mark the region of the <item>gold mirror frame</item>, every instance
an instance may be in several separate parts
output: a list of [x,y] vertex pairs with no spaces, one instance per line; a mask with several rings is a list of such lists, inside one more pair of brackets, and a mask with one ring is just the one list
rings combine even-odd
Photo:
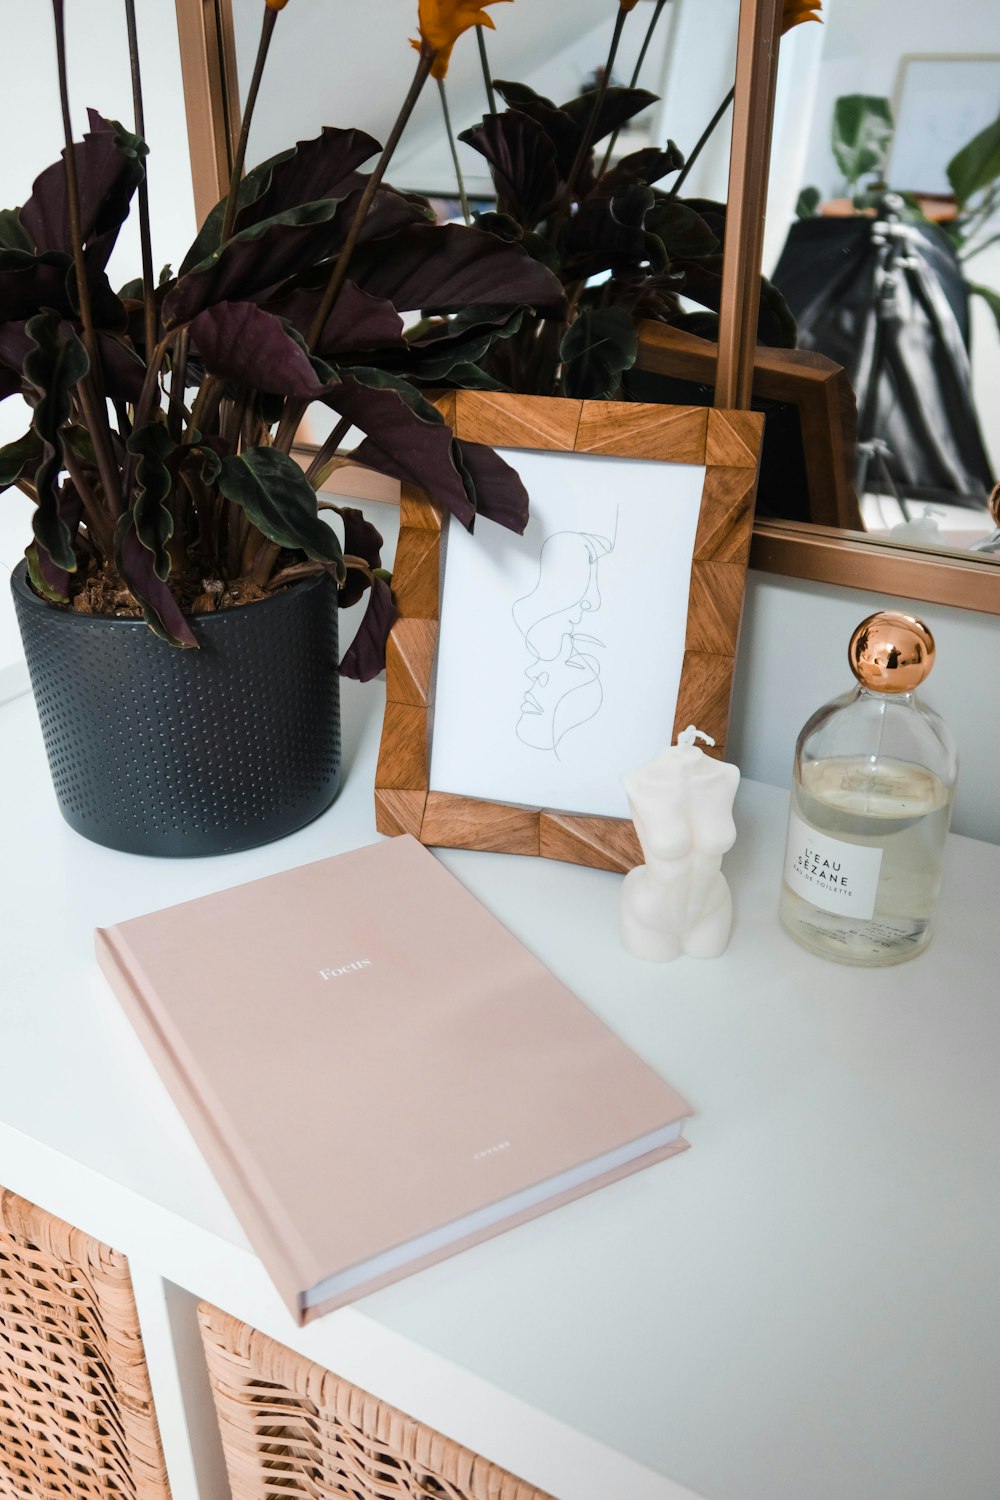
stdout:
[[[736,410],[750,406],[757,299],[752,295],[760,273],[783,0],[740,0],[740,11],[728,201],[729,205],[715,405]],[[963,555],[892,545],[833,528],[795,522],[758,519],[754,525],[749,566],[772,574],[1000,615],[1000,565]],[[199,224],[227,189],[240,115],[232,0],[175,0],[196,212]]]

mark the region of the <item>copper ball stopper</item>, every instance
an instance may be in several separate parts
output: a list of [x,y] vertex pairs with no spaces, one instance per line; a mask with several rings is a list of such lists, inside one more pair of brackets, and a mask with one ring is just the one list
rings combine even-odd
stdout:
[[888,694],[899,694],[914,691],[930,673],[935,659],[935,644],[931,631],[922,621],[900,612],[884,611],[871,615],[859,624],[851,637],[848,652],[851,669],[860,684],[867,689]]

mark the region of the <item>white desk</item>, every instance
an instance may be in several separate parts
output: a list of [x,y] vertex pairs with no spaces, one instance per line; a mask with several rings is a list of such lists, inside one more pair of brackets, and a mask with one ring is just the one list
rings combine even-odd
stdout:
[[373,840],[372,773],[382,710],[381,688],[345,688],[346,784],[338,804],[301,834],[248,854],[183,863],[120,856],[82,841],[58,817],[30,697],[0,708],[0,822],[4,851],[0,900],[0,1182],[125,1251],[132,1260],[176,1500],[219,1500],[204,1402],[178,1394],[193,1342],[188,1293],[207,1298],[565,1500],[677,1500],[685,1486],[711,1500],[995,1500],[1000,1482],[997,1110],[998,1001],[996,934],[1000,848],[953,839],[938,935],[926,957],[891,970],[855,971],[811,958],[782,935],[775,916],[786,798],[770,787],[744,785],[737,806],[740,841],[726,863],[738,906],[733,944],[718,962],[648,966],[626,957],[616,939],[617,877],[535,859],[445,852],[444,862],[695,1105],[690,1152],[493,1240],[299,1331],[293,1326],[92,959],[92,928]]

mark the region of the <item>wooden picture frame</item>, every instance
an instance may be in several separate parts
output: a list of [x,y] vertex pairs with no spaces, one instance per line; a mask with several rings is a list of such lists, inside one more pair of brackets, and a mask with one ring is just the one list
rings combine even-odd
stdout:
[[[674,721],[674,737],[692,721],[717,741],[713,754],[724,756],[764,418],[753,412],[510,395],[465,391],[442,396],[437,405],[459,439],[496,447],[637,458],[706,466],[694,547],[680,684]],[[425,493],[404,485],[393,585],[399,616],[388,641],[386,677],[387,697],[375,786],[376,822],[380,833],[410,833],[426,844],[542,856],[625,873],[643,859],[631,821],[466,797],[429,789],[443,564],[444,509]]]
[[[857,403],[844,367],[823,355],[809,350],[756,346],[751,397],[766,403],[778,403],[796,409],[801,437],[806,493],[806,519],[818,525],[865,531],[854,485],[857,431]],[[638,354],[632,375],[658,375],[714,390],[718,345],[688,331],[648,320],[640,325]],[[667,395],[668,400],[698,399],[694,393]],[[635,391],[640,400],[646,393]],[[769,440],[765,429],[765,449]]]

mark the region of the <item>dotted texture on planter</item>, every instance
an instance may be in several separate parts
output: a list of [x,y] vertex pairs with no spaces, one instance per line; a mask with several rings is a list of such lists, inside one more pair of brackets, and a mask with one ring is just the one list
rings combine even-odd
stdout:
[[201,649],[185,650],[165,644],[142,622],[79,615],[45,604],[30,591],[18,568],[12,588],[54,785],[63,815],[72,827],[92,840],[128,852],[181,856],[230,852],[269,841],[304,825],[327,807],[336,793],[340,768],[340,739],[336,588],[327,577],[307,581],[269,599],[192,621]]

